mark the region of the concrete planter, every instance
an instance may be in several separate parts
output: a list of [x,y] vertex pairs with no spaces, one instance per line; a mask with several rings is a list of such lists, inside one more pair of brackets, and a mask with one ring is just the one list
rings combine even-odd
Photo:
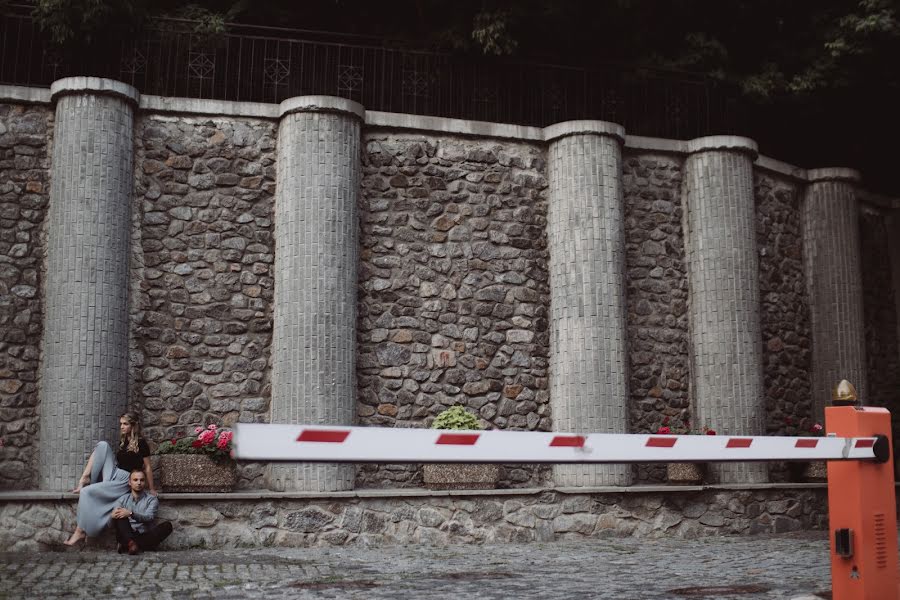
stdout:
[[235,463],[231,460],[218,462],[206,455],[192,454],[165,454],[160,456],[159,464],[160,470],[160,484],[164,492],[227,492],[232,490],[237,482]]
[[424,464],[423,469],[423,478],[426,485],[429,489],[442,490],[491,489],[495,488],[499,477],[499,465],[491,464],[475,464],[449,463],[447,464]]
[[702,465],[694,463],[667,463],[667,478],[669,483],[688,484],[697,484],[702,483],[704,475]]
[[827,482],[827,465],[826,461],[810,461],[804,468],[801,474],[802,481],[809,482]]

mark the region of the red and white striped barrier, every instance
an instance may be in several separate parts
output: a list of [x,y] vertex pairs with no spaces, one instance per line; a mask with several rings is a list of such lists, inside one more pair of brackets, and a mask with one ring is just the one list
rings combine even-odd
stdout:
[[491,463],[595,463],[694,462],[849,460],[874,460],[875,438],[801,437],[703,435],[604,434],[571,434],[550,432],[480,431],[266,424],[241,424],[235,426],[234,457],[243,460],[329,462],[430,463],[434,462]]

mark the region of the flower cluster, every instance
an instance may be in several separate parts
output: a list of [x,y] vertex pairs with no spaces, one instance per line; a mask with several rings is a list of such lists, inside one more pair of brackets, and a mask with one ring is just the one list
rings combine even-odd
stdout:
[[194,429],[194,435],[173,438],[160,444],[156,452],[158,454],[206,454],[217,460],[227,459],[231,455],[233,432],[226,429],[220,429],[216,424],[210,424],[205,428],[199,426]]
[[786,416],[784,420],[786,426],[788,435],[808,436],[812,436],[816,437],[825,435],[824,428],[819,422],[811,422],[805,418],[796,423],[790,416]]
[[689,420],[683,420],[681,425],[670,424],[670,419],[667,415],[663,420],[662,425],[657,429],[656,434],[663,435],[693,435],[697,434],[710,435],[717,435],[716,431],[705,426],[699,431],[695,431],[691,429],[691,424]]

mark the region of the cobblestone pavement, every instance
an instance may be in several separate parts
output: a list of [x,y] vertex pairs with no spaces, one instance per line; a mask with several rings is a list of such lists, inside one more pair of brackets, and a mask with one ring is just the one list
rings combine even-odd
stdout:
[[[374,599],[415,598],[553,599],[592,598],[624,600],[697,598],[750,599],[776,598],[813,600],[830,589],[827,539],[824,532],[804,532],[791,534],[710,538],[697,540],[617,538],[530,544],[378,547],[374,548],[332,548],[163,551],[133,557],[106,551],[27,553],[0,553],[0,599],[111,598],[197,599],[326,598]],[[683,588],[707,588],[703,595],[687,594]],[[721,588],[745,585],[744,590],[730,593]]]

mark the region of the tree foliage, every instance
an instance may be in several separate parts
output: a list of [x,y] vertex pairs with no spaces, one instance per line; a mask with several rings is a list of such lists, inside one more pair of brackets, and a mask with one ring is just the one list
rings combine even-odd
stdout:
[[[882,161],[885,173],[892,171],[887,159],[872,148],[900,133],[895,107],[900,99],[900,71],[895,64],[900,52],[900,0],[603,0],[396,0],[387,4],[365,0],[256,0],[196,0],[188,5],[172,0],[34,0],[34,16],[57,43],[87,45],[102,36],[129,35],[161,16],[191,19],[180,26],[190,26],[198,33],[222,33],[230,22],[295,28],[369,36],[372,42],[451,51],[478,59],[502,56],[572,65],[612,63],[699,72],[739,88],[757,126],[751,129],[765,151],[777,151],[783,159],[839,162],[860,155],[869,163]],[[844,155],[825,154],[820,148],[840,146]]]

